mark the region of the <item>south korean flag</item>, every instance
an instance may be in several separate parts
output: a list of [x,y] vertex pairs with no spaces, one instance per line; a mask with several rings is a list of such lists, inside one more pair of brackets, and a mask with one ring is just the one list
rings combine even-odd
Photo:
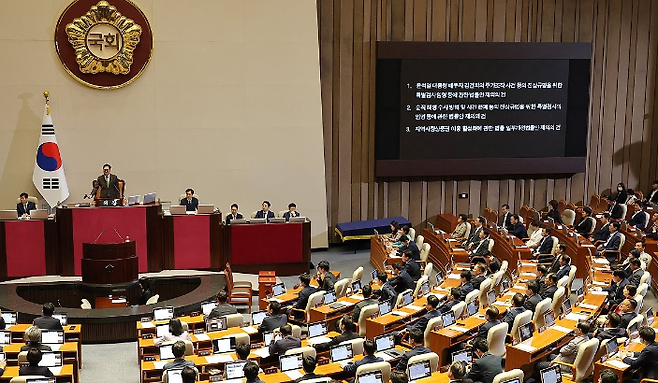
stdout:
[[68,198],[69,192],[63,165],[55,134],[55,131],[47,99],[46,103],[39,142],[37,149],[35,165],[33,175],[33,181],[36,188],[51,207],[54,207]]

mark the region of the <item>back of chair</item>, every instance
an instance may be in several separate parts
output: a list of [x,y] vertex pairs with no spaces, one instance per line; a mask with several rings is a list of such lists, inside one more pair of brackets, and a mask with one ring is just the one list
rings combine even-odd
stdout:
[[494,247],[495,241],[491,238],[489,238],[488,247],[488,251],[491,252],[492,252]]
[[442,318],[443,317],[439,316],[429,320],[426,328],[424,334],[424,343],[425,347],[429,348],[431,331],[436,328],[438,328],[442,326]]
[[640,284],[645,283],[649,284],[648,283],[648,281],[651,281],[651,276],[649,272],[645,270],[640,280]]
[[356,371],[354,383],[360,383],[359,379],[361,375],[364,375],[371,372],[380,371],[382,372],[382,382],[389,382],[390,380],[391,367],[390,363],[386,362],[378,362],[374,363],[369,363],[359,366]]
[[281,218],[287,211],[288,213],[288,210],[282,210],[278,212],[276,216],[277,217]]
[[[426,353],[418,355],[413,356],[409,358],[407,366],[408,366],[414,363],[420,362],[429,361],[430,367],[431,372],[437,372],[439,363],[439,355],[433,352],[429,352],[431,353]],[[409,372],[407,367],[407,376],[409,376]]]
[[529,310],[526,310],[515,317],[510,333],[513,338],[519,342],[520,338],[518,328],[527,323],[531,322],[533,314],[533,312]]
[[413,294],[414,297],[417,297],[421,291],[421,287],[424,282],[428,281],[428,277],[426,276],[422,276],[416,283],[416,285]]
[[450,309],[452,310],[455,317],[456,318],[460,318],[463,313],[463,312],[466,307],[466,302],[459,302],[459,303],[455,305]]
[[228,291],[231,291],[233,287],[233,277],[231,268],[229,263],[227,261],[224,272]]
[[341,342],[340,344],[352,344],[352,355],[359,355],[363,354],[364,347],[363,346],[365,339],[366,338],[355,338],[357,339],[353,339]]
[[[426,264],[423,274],[424,277],[425,275],[429,279],[432,273],[433,269],[433,263],[430,262]],[[425,244],[424,247],[425,245],[429,246],[429,244]]]
[[[292,330],[292,336],[295,337],[300,338],[302,333],[302,330],[301,326],[293,324],[291,324]],[[247,334],[246,334],[247,336],[249,335]],[[247,339],[248,341],[250,340],[248,339]]]
[[352,281],[360,280],[361,279],[363,275],[364,269],[362,266],[359,266],[353,273]]
[[621,235],[620,238],[620,243],[618,248],[617,251],[621,251],[622,248],[625,243],[626,238],[625,235]]
[[564,224],[569,226],[573,225],[575,220],[576,214],[574,210],[569,209],[565,209],[562,214],[562,219]]
[[593,194],[590,199],[589,205],[592,209],[596,209],[598,207],[600,200],[600,196],[597,194]]
[[472,231],[472,226],[470,222],[465,222],[466,228],[465,238],[468,238],[470,235]]
[[599,341],[597,338],[593,338],[588,341],[583,343],[579,346],[575,361],[574,360],[575,372],[573,379],[575,382],[579,382],[593,373],[594,363],[594,357],[599,345]]
[[397,297],[394,308],[395,307],[402,307],[403,305],[404,300],[403,297],[406,293],[412,294],[413,297],[413,290],[409,289],[408,289],[397,295]]
[[565,287],[568,285],[569,277],[570,276],[566,275],[564,276],[558,280],[557,285],[559,287]]
[[508,330],[508,325],[505,321],[490,328],[487,335],[487,341],[489,348],[489,353],[503,357],[506,355],[506,347],[505,343],[506,337]]
[[84,298],[82,298],[80,307],[83,309],[92,309],[92,306],[88,300]]
[[629,329],[635,325],[637,329],[639,329],[644,321],[645,320],[643,315],[639,314],[637,316],[630,321],[626,329],[628,334],[631,335],[631,330]]
[[158,303],[159,298],[159,294],[155,294],[147,300],[146,305],[152,305]]
[[225,316],[227,319],[227,328],[236,327],[240,327],[244,321],[244,318],[242,314],[238,313],[234,314],[230,314]]
[[507,271],[509,266],[509,262],[507,260],[503,260],[501,263],[500,271],[505,272]]
[[423,262],[427,262],[431,247],[432,246],[428,243],[424,243],[423,242],[422,247],[420,250],[420,260]]
[[410,240],[414,240],[415,236],[416,236],[416,232],[414,228],[413,227],[409,227],[409,231],[408,235],[410,239]]
[[324,290],[320,290],[315,292],[310,295],[305,309],[306,313],[306,322],[310,321],[310,309],[314,307],[320,306],[322,304],[325,292]]
[[329,382],[334,379],[331,377],[319,377],[321,378],[317,378],[304,380],[304,383],[325,383]]
[[556,317],[558,316],[562,308],[563,303],[566,298],[566,288],[562,286],[559,286],[553,295],[553,299],[551,303],[551,308],[554,312]]
[[553,247],[552,248],[551,254],[555,255],[557,250],[559,246],[559,241],[557,237],[553,236],[551,236],[552,240]]
[[568,282],[566,287],[567,291],[567,295],[568,294],[572,291],[572,285],[576,275],[577,271],[577,266],[571,264],[570,269],[568,276]]
[[480,293],[478,299],[480,299],[480,301],[482,301],[486,300],[488,292],[492,287],[494,282],[492,278],[485,278],[481,283],[479,287],[479,289]]
[[345,296],[347,292],[348,285],[350,284],[350,280],[347,278],[343,278],[335,283],[334,286],[334,290],[336,294],[337,299]]
[[628,209],[628,205],[624,204],[626,203],[622,203],[618,205],[622,208],[622,216],[621,216],[623,220],[625,220],[627,219]]
[[415,240],[415,242],[419,250],[421,249],[424,243],[424,236],[422,235],[418,235]]
[[358,322],[359,330],[359,336],[366,336],[366,320],[378,312],[379,308],[377,304],[374,304],[363,307],[360,313]]
[[499,383],[519,378],[519,382],[523,382],[524,380],[524,374],[522,370],[518,369],[514,369],[512,370],[500,373],[495,376],[493,380],[493,383]]
[[316,350],[314,347],[308,346],[304,346],[306,347],[302,347],[294,348],[290,349],[285,352],[285,355],[297,354],[301,353],[304,357],[310,356],[314,358],[316,358]]
[[495,291],[497,296],[501,294],[502,292],[502,282],[504,275],[505,272],[500,270],[493,274],[493,275],[491,279],[492,283],[491,289],[495,289],[493,290]]
[[558,211],[561,213],[565,210],[567,203],[565,200],[559,200],[558,203]]
[[474,290],[468,293],[463,301],[467,304],[477,299],[480,295],[480,290],[478,289],[474,289]]
[[550,309],[551,302],[552,302],[551,298],[546,298],[538,303],[535,309],[532,321],[535,325],[535,329],[539,329],[545,325],[544,316],[545,312]]
[[593,234],[596,230],[597,221],[596,220],[594,217],[589,217],[588,220],[590,220],[591,224],[591,228],[589,232],[586,234],[590,235]]
[[18,361],[19,365],[23,363],[28,363],[27,356],[28,351],[20,351],[18,355]]
[[640,296],[645,297],[648,291],[648,284],[646,283],[641,283],[639,287],[637,289],[636,297]]
[[11,378],[10,383],[25,383],[27,379],[38,379],[36,378],[43,379],[48,379],[44,376],[40,375],[25,375],[21,376],[16,376]]

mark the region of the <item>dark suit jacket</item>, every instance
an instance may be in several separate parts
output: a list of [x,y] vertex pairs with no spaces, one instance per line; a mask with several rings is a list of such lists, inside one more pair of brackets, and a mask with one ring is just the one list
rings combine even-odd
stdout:
[[309,286],[305,286],[299,293],[298,299],[297,301],[293,307],[298,309],[305,310],[308,302],[308,300],[311,294],[315,293],[317,291],[315,287]]
[[332,347],[337,345],[345,341],[354,339],[359,338],[359,335],[351,331],[347,331],[337,336],[332,338],[330,342],[323,343],[315,345],[316,351],[324,351],[328,350]]
[[627,331],[623,328],[618,328],[620,327],[616,328],[609,328],[598,332],[596,336],[599,340],[599,342],[601,342],[606,339],[610,339],[614,338],[625,337],[627,336]]
[[512,308],[508,309],[502,321],[508,324],[508,334],[512,329],[512,327],[515,319],[517,315],[522,313],[528,310],[524,307],[510,307]]
[[629,284],[629,280],[625,278],[618,284],[614,283],[609,287],[601,289],[609,292],[609,296],[608,294],[610,304],[618,304],[626,298],[623,294],[623,290],[626,285]]
[[4,330],[6,327],[6,323],[3,317],[0,316],[0,330]]
[[635,312],[631,312],[627,313],[621,314],[621,320],[619,326],[621,328],[626,329],[630,323],[637,315]]
[[19,368],[19,376],[34,375],[38,375],[48,377],[54,377],[54,374],[52,373],[48,367],[38,366],[24,366]]
[[28,351],[32,348],[36,348],[42,351],[52,351],[51,347],[40,343],[35,343],[29,342],[25,345],[21,346],[20,352],[21,351]]
[[227,304],[218,304],[210,313],[208,316],[208,319],[212,319],[217,318],[228,315],[237,313],[237,308],[234,306]]
[[579,234],[586,235],[592,230],[592,220],[588,218],[582,218],[580,222],[578,222],[574,228]]
[[646,194],[645,202],[656,203],[658,203],[658,190],[652,197],[651,194],[653,191],[653,189]]
[[551,254],[553,247],[553,238],[550,236],[545,236],[547,237],[543,237],[538,246],[536,249],[536,253],[539,254]]
[[269,346],[269,352],[270,356],[275,356],[284,355],[286,351],[295,348],[301,347],[301,339],[291,336],[286,336],[285,338],[272,342]]
[[480,275],[473,277],[470,281],[474,289],[479,289],[481,284],[486,278],[483,274],[480,274]]
[[647,223],[646,220],[646,215],[644,211],[640,210],[640,211],[634,213],[630,220],[628,221],[628,225],[633,226],[639,229],[641,229],[645,227]]
[[616,203],[615,205],[611,207],[610,212],[610,217],[613,219],[619,219],[623,218],[622,216],[623,212],[622,208],[619,203]]
[[349,363],[343,367],[343,370],[350,373],[355,374],[357,369],[362,365],[368,364],[371,363],[383,362],[383,359],[379,357],[375,357],[374,355],[367,355],[362,359],[358,361],[353,363]]
[[405,264],[405,269],[407,272],[411,277],[413,281],[417,281],[421,276],[421,272],[420,267],[416,261],[412,259],[410,261]]
[[490,239],[489,238],[485,238],[485,239],[477,243],[477,246],[475,243],[471,248],[471,255],[474,256],[483,256],[489,253],[489,252],[488,248]]
[[472,246],[476,246],[480,241],[479,233],[482,231],[482,227],[478,227],[473,229],[466,242],[464,243],[466,247],[471,243],[475,244]]
[[[363,308],[370,305],[378,304],[377,300],[376,300],[371,297],[372,298],[365,299],[361,301],[354,305],[353,313],[352,315],[353,323],[357,324],[359,320],[360,313],[362,309]],[[393,305],[396,302],[392,302]]]
[[376,290],[373,291],[373,294],[377,295],[380,297],[380,301],[385,301],[390,299],[392,303],[397,301],[397,292],[396,292],[394,287],[390,283],[390,281],[387,281],[380,289]]
[[298,383],[307,380],[314,379],[324,377],[326,376],[324,375],[312,373],[306,373],[305,375],[295,380],[295,383]]
[[40,316],[42,317],[35,318],[33,322],[35,326],[41,329],[52,330],[63,330],[63,329],[59,320],[50,316]]
[[320,291],[321,290],[330,291],[334,290],[334,285],[336,281],[336,277],[330,272],[327,272],[324,276],[323,280],[318,277],[317,281],[319,286]]
[[410,240],[408,246],[402,246],[398,251],[398,255],[402,255],[406,250],[410,250],[412,254],[412,260],[416,261],[420,260],[420,254],[419,249],[414,241]]
[[118,182],[118,177],[113,174],[109,174],[109,185],[106,181],[105,176],[101,175],[97,179],[98,184],[101,190],[100,195],[101,198],[115,198],[115,199],[120,197]]
[[552,209],[547,213],[547,217],[549,217],[553,219],[555,223],[562,224],[564,224],[563,223],[560,212],[557,210]]
[[640,368],[639,373],[641,379],[645,378],[652,379],[658,379],[658,343],[652,342],[645,347],[640,353],[636,353],[634,358],[628,357],[623,359],[624,363],[630,364],[631,369],[636,369]]
[[182,359],[174,359],[173,361],[166,363],[163,367],[163,371],[166,371],[170,369],[182,369],[185,367],[191,367],[191,368],[195,367],[195,363],[193,361]]
[[510,226],[509,233],[521,239],[525,238],[529,238],[528,237],[527,231],[525,227],[521,222],[517,222],[516,224],[511,224]]
[[275,216],[273,212],[268,210],[267,215],[267,217],[265,216],[265,212],[263,210],[259,210],[256,214],[255,218],[267,218],[269,221],[270,218],[274,218]]
[[[414,289],[415,286],[413,280],[406,270],[402,270],[399,275],[389,280],[390,284],[394,287],[397,293],[400,293],[408,289]],[[393,305],[396,302],[392,302]]]
[[199,202],[197,198],[193,196],[191,201],[190,201],[186,198],[181,199],[180,204],[180,205],[185,206],[186,206],[186,211],[194,211],[199,208],[198,207]]
[[524,304],[525,308],[534,312],[536,307],[538,303],[542,301],[542,297],[538,294],[533,294],[533,295],[527,298]]
[[465,300],[466,296],[471,292],[474,290],[473,286],[471,282],[467,282],[459,286],[458,286],[460,289],[462,294],[461,299],[461,300]]
[[501,321],[497,319],[494,320],[485,322],[479,329],[477,334],[474,340],[478,338],[487,339],[488,333],[491,328],[501,323]]
[[16,208],[17,212],[17,216],[20,217],[24,215],[22,214],[28,214],[29,216],[29,211],[34,210],[36,210],[36,207],[34,203],[28,200],[27,205],[27,211],[22,203],[18,203]]
[[593,241],[603,241],[607,240],[610,235],[609,227],[610,223],[604,225],[596,231],[593,237]]
[[639,268],[632,272],[632,273],[630,277],[629,278],[629,283],[634,285],[639,288],[639,284],[644,272],[645,271],[640,268]]
[[225,219],[226,220],[226,224],[230,224],[231,220],[236,219],[243,219],[243,215],[239,213],[238,212],[234,218],[232,214],[228,214]]
[[551,285],[553,286],[546,286],[541,294],[542,298],[550,298],[552,299],[557,289],[557,286],[555,285]]
[[416,322],[416,323],[409,327],[409,329],[415,329],[413,328],[419,329],[424,332],[425,331],[430,320],[437,317],[441,315],[441,312],[438,310],[431,310],[433,311],[429,311]]
[[448,313],[459,301],[455,300],[456,301],[447,301],[438,307],[437,311],[438,311],[442,314]]
[[479,360],[474,361],[471,369],[464,377],[464,379],[470,379],[475,382],[492,383],[495,376],[503,371],[502,366],[502,361],[501,357],[486,352]]
[[301,215],[299,212],[295,211],[292,215],[290,211],[288,211],[283,214],[283,218],[288,222],[291,217],[295,218],[296,217],[300,217]]
[[152,293],[149,288],[149,290],[146,290],[142,291],[138,300],[138,304],[141,305],[145,305],[149,298],[150,299],[153,295]]
[[513,213],[509,212],[507,214],[503,215],[500,216],[499,222],[500,222],[499,226],[503,226],[504,228],[508,228],[512,225],[511,224],[510,220]]
[[288,317],[284,314],[277,314],[273,315],[269,315],[265,317],[260,325],[259,325],[258,329],[259,333],[270,332],[288,323]]
[[558,279],[558,281],[563,277],[568,275],[570,271],[570,265],[565,265],[567,266],[561,267],[559,268],[556,274],[556,276]]
[[417,346],[412,349],[404,354],[401,359],[396,366],[397,371],[406,371],[409,359],[414,356],[432,352],[431,350],[422,346]]

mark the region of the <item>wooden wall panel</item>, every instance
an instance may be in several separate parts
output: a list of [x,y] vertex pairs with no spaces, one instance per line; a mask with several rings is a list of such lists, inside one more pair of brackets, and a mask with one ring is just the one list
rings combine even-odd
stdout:
[[[477,217],[488,206],[496,209],[508,202],[516,212],[524,203],[541,209],[552,199],[564,199],[575,202],[588,201],[590,195],[614,187],[617,182],[625,182],[629,187],[646,191],[652,181],[658,177],[658,127],[653,116],[658,109],[656,90],[658,63],[658,4],[649,0],[317,0],[318,12],[328,208],[331,234],[337,222],[364,220],[404,214],[418,229],[439,213],[466,213]],[[482,179],[450,178],[379,179],[374,177],[374,112],[376,41],[472,41],[589,42],[593,43],[590,118],[587,171],[568,178]],[[469,200],[457,200],[457,193],[469,193]]]

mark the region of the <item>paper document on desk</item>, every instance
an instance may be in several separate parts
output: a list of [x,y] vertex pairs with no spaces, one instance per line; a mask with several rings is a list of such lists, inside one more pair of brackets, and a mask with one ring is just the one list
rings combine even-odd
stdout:
[[349,359],[347,360],[340,361],[338,362],[341,367],[342,368],[343,368],[350,363],[352,363],[352,360]]
[[452,238],[447,238],[447,241],[452,242],[456,242],[459,240]]
[[144,328],[155,328],[155,324],[154,326],[153,322],[141,322],[141,327]]
[[275,301],[280,303],[285,301],[282,300],[277,298],[272,297],[274,298],[269,298],[269,301]]
[[529,352],[533,352],[538,349],[537,348],[529,344],[524,343],[520,343],[513,347]]
[[456,331],[464,333],[469,331],[469,329],[459,326],[454,325],[452,326],[447,327],[447,329]]
[[390,314],[397,316],[402,316],[402,317],[410,315],[412,315],[406,312],[402,311],[395,310],[397,311],[392,311]]
[[248,327],[243,327],[242,330],[246,333],[250,335],[258,333],[258,331],[257,327],[251,326],[246,326]]
[[340,301],[340,302],[343,306],[344,307],[349,307],[355,305],[355,303],[348,301]]
[[285,373],[290,379],[295,380],[302,377],[303,375],[302,373],[297,370],[289,370],[291,371],[286,371]]
[[363,300],[365,299],[363,295],[361,294],[354,294],[350,296],[349,297],[349,298],[357,300]]
[[630,367],[629,365],[620,360],[614,359],[610,359],[612,360],[607,360],[606,363],[607,364],[611,365],[620,369],[625,369]]
[[330,342],[331,340],[332,339],[326,336],[318,336],[320,337],[316,337],[308,339],[307,342],[310,345],[320,344]]
[[111,303],[116,304],[123,303],[127,303],[127,300],[124,298],[119,298],[117,299],[113,299],[112,298]]
[[588,319],[588,316],[586,315],[576,314],[572,312],[572,313],[567,314],[565,317],[565,319],[576,321],[579,321]]
[[457,247],[459,248],[452,248],[453,252],[454,251],[466,252],[466,249],[461,248]]
[[595,310],[598,309],[598,306],[584,303],[582,303],[578,305],[578,307],[591,310]]
[[460,279],[460,274],[451,273],[447,278],[450,279]]
[[163,369],[164,365],[168,362],[166,361],[153,361],[155,369],[159,370]]
[[234,361],[230,354],[217,354],[219,355],[206,356],[205,358],[207,363],[209,364],[213,364],[230,362]]
[[533,263],[522,262],[521,265],[523,267],[530,267],[537,266],[535,265],[537,264]]
[[507,307],[511,307],[511,303],[509,302],[501,301],[498,301],[494,302],[495,305]]
[[395,254],[389,254],[389,258],[397,259],[401,259],[401,256],[399,256]]
[[557,325],[555,325],[549,328],[565,333],[569,333],[574,331],[568,328]]
[[59,375],[61,374],[62,366],[58,366],[60,367],[48,367],[49,369],[53,374],[54,375]]
[[62,345],[63,344],[45,344],[48,345],[51,349],[51,351],[59,351]]
[[588,292],[589,294],[596,295],[606,295],[606,297],[609,293],[605,291],[596,291],[592,290]]
[[381,358],[385,361],[389,361],[395,358],[393,358],[393,357],[388,354],[387,354],[383,352],[379,352],[375,353],[375,356]]
[[405,307],[411,310],[418,311],[422,310],[423,308],[424,307],[413,305],[409,305],[405,306]]
[[594,261],[595,263],[604,264],[609,264],[608,260],[604,258],[595,258]]
[[194,335],[198,341],[206,341],[210,340],[210,338],[207,334],[203,333],[199,334],[194,334]]
[[602,286],[606,286],[604,287],[610,286],[610,284],[605,282],[597,281],[593,281],[592,283],[593,285]]
[[263,358],[269,357],[269,349],[268,347],[265,347],[251,351],[253,353]]

